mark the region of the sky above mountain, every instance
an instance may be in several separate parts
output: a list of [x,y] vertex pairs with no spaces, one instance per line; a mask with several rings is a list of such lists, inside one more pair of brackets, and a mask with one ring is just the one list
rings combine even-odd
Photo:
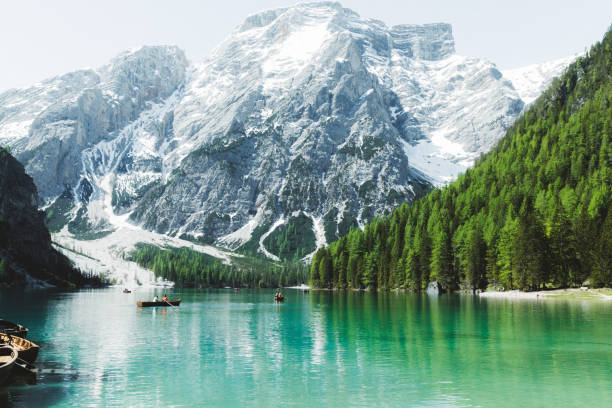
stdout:
[[[0,91],[15,87],[23,87],[48,77],[83,67],[100,65],[121,51],[147,44],[176,44],[186,51],[188,58],[198,61],[204,57],[250,14],[266,9],[290,6],[297,2],[290,0],[231,0],[220,2],[146,0],[112,0],[93,2],[84,2],[77,0],[58,0],[53,2],[25,0],[18,2],[3,2],[0,6],[0,31],[3,64],[0,64]],[[452,24],[458,53],[486,58],[494,62],[503,70],[559,58],[581,52],[600,38],[611,22],[612,2],[605,0],[586,0],[582,2],[563,0],[496,2],[481,0],[440,0],[399,2],[392,0],[344,0],[342,5],[357,12],[363,17],[382,20],[386,25],[447,22]]]

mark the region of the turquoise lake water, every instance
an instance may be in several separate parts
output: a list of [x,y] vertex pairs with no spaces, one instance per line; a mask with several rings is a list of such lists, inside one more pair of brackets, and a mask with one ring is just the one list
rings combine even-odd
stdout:
[[306,406],[499,407],[612,407],[612,302],[509,300],[453,295],[438,296],[395,294],[285,291],[289,301],[276,305],[272,300],[272,291],[250,291],[173,289],[168,293],[183,300],[180,308],[136,308],[137,299],[148,299],[163,292],[143,289],[125,295],[117,288],[71,292],[0,292],[0,318],[17,321],[31,328],[28,338],[42,345],[37,364],[38,368],[63,370],[63,374],[40,374],[37,385],[0,388],[0,407],[71,407],[75,406],[178,407],[211,406],[234,407]]

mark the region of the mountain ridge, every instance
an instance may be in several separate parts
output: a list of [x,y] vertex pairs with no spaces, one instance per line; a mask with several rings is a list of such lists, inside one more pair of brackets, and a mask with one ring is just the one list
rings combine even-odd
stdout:
[[[455,55],[451,26],[447,24],[385,26],[381,21],[366,19],[336,3],[311,3],[251,15],[202,62],[189,64],[177,47],[145,47],[120,55],[102,70],[80,71],[49,82],[41,104],[24,107],[38,88],[0,93],[0,142],[10,144],[49,202],[64,193],[73,198],[73,205],[65,210],[68,231],[78,236],[83,230],[94,231],[97,237],[111,232],[128,220],[151,231],[235,248],[253,241],[261,252],[268,253],[263,242],[282,223],[297,223],[301,213],[310,218],[317,242],[329,242],[375,216],[386,214],[402,201],[414,199],[435,184],[440,185],[457,176],[481,153],[488,150],[520,113],[524,103],[492,62]],[[59,88],[68,90],[64,96],[56,93]]]
[[410,204],[403,204],[390,215],[377,219],[327,247],[319,247],[311,262],[311,283],[319,287],[424,290],[435,293],[459,289],[477,291],[494,289],[502,291],[508,289],[535,290],[556,287],[608,286],[612,284],[612,149],[610,145],[612,108],[612,28],[586,54],[570,65],[510,128],[492,151],[479,158],[475,166],[451,183]]

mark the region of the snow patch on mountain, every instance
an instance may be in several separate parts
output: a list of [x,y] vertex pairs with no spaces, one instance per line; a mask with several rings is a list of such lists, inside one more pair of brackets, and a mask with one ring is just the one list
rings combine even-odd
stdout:
[[325,234],[324,226],[322,217],[315,218],[314,216],[306,214],[308,216],[312,219],[313,223],[313,230],[315,234],[316,244],[316,250],[302,258],[302,261],[306,262],[310,262],[317,250],[327,244]]
[[242,257],[242,255],[222,250],[212,246],[201,245],[188,241],[143,230],[131,224],[125,223],[125,219],[114,217],[107,217],[115,222],[113,232],[99,239],[91,240],[79,240],[69,233],[66,228],[53,235],[53,240],[58,244],[56,248],[60,250],[74,262],[76,267],[84,271],[104,275],[116,284],[129,287],[142,286],[170,286],[174,284],[161,278],[156,278],[151,270],[141,267],[134,262],[126,260],[139,243],[155,245],[161,248],[170,247],[179,248],[186,247],[219,259],[225,264],[231,264],[231,257]]
[[[415,143],[411,144],[403,140],[400,141],[406,155],[409,159],[412,167],[418,170],[436,186],[440,187],[452,181],[469,167],[469,163],[456,162],[452,156],[444,155],[440,146],[437,146],[433,140],[423,139]],[[467,158],[469,161],[469,156],[462,156]]]
[[267,257],[273,260],[278,262],[280,261],[279,257],[271,253],[265,248],[264,241],[275,229],[284,224],[284,217],[281,217],[260,237],[259,242],[259,246],[258,251],[262,253]]
[[[301,27],[295,31],[288,33],[288,37],[277,46],[269,49],[267,57],[262,64],[263,84],[263,89],[264,93],[271,93],[280,88],[285,88],[290,86],[293,75],[303,69],[305,66],[313,63],[312,58],[322,45],[331,35],[327,28],[328,22],[320,24],[308,24]],[[292,30],[288,25],[284,30]]]
[[220,244],[229,248],[237,248],[246,243],[251,237],[254,231],[261,223],[263,219],[263,211],[264,210],[260,209],[255,216],[250,219],[245,225],[235,231],[220,238],[218,241]]
[[565,68],[583,54],[578,53],[572,56],[537,64],[533,64],[523,67],[502,71],[505,78],[509,80],[517,91],[519,95],[526,105],[532,104],[543,91],[551,84],[553,79],[562,74]]

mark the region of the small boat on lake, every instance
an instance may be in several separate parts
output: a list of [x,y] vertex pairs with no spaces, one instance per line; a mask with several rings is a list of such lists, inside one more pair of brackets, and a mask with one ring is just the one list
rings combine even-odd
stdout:
[[282,294],[276,294],[278,295],[274,295],[274,301],[277,302],[283,302],[285,298],[284,297]]
[[131,293],[131,290],[130,290],[126,288],[123,290],[123,293]]
[[12,347],[8,346],[0,346],[0,386],[4,384],[11,374],[15,363],[18,357],[18,353],[16,349]]
[[138,307],[153,307],[162,306],[160,307],[169,306],[179,306],[181,301],[181,299],[175,299],[177,300],[159,301],[138,301],[137,304]]
[[34,343],[28,340],[18,337],[9,335],[4,333],[0,333],[0,344],[7,345],[16,349],[18,353],[18,357],[23,360],[29,363],[33,363],[37,358],[40,347]]
[[28,329],[22,325],[11,322],[6,320],[0,319],[0,332],[19,337],[23,338],[27,338]]

